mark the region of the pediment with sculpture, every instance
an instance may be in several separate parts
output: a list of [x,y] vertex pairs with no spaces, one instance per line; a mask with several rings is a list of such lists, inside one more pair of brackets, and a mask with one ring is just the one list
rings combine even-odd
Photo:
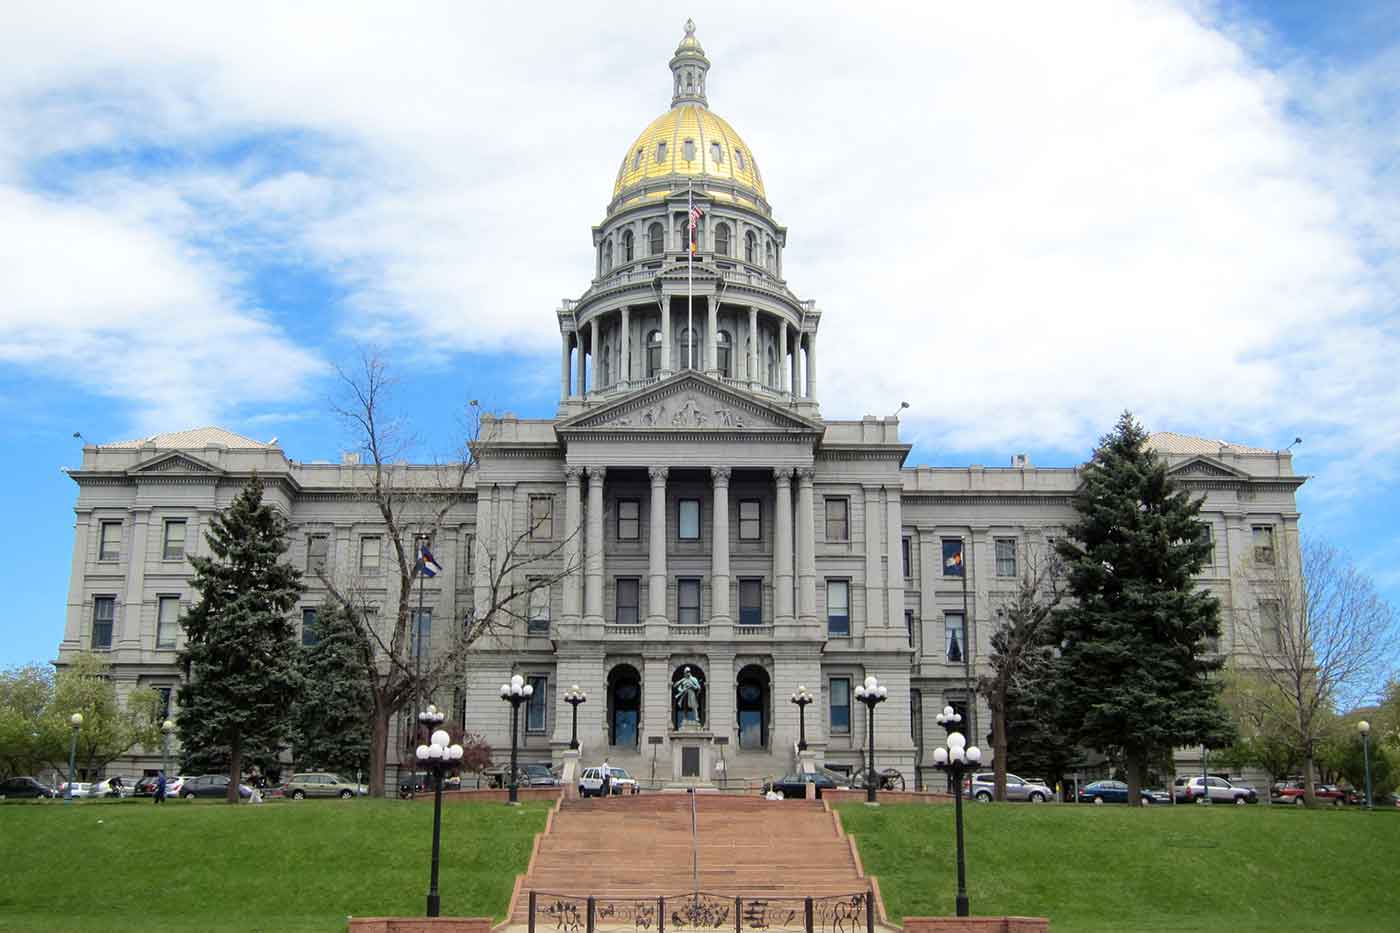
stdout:
[[793,431],[821,433],[822,425],[783,410],[779,407],[729,389],[721,383],[699,374],[686,373],[652,387],[561,423],[556,427],[561,433],[602,430],[668,430],[738,432]]

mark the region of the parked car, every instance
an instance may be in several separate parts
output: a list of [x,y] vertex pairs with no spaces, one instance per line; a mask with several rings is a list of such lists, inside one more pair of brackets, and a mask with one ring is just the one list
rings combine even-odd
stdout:
[[20,776],[7,779],[0,783],[0,798],[19,799],[36,799],[43,798],[50,799],[59,796],[54,788],[44,784],[31,776]]
[[[1273,784],[1271,799],[1277,803],[1291,803],[1298,806],[1305,806],[1305,782],[1295,779]],[[1320,802],[1329,803],[1333,806],[1342,806],[1349,802],[1353,802],[1353,795],[1333,785],[1318,784],[1314,785],[1314,795]]]
[[400,775],[399,794],[402,799],[411,799],[419,793],[431,792],[433,788],[431,775],[421,772],[410,772]]
[[804,798],[806,793],[806,785],[809,781],[815,785],[816,796],[820,798],[824,790],[848,789],[851,785],[845,776],[823,769],[813,772],[802,772],[788,774],[779,779],[765,783],[762,793],[776,792],[787,798]]
[[[1036,803],[1042,803],[1054,799],[1054,791],[1043,783],[1033,783],[1009,773],[1006,776],[1006,799],[1010,801],[1021,800]],[[964,790],[971,798],[981,802],[991,802],[994,798],[994,772],[978,772],[964,782]]]
[[300,800],[309,797],[338,797],[344,799],[367,795],[369,789],[364,785],[335,774],[326,772],[294,774],[280,789],[282,796]]
[[1204,779],[1200,776],[1190,777],[1182,777],[1175,779],[1173,786],[1173,795],[1178,802],[1204,802],[1208,796],[1211,803],[1233,803],[1239,805],[1258,803],[1257,791],[1247,785],[1234,783],[1223,778],[1211,777]]
[[[612,796],[627,793],[639,793],[639,783],[624,769],[610,765],[607,769],[610,777],[609,785]],[[603,767],[584,768],[579,780],[579,792],[582,797],[603,796]]]
[[166,793],[168,797],[178,797],[186,782],[193,779],[185,776],[178,776],[171,778],[167,778]]
[[92,789],[91,796],[102,798],[119,798],[131,796],[132,788],[130,782],[120,776],[114,776],[97,783]]
[[[178,795],[181,799],[192,800],[199,797],[221,798],[226,796],[230,780],[228,775],[204,775],[198,777],[183,779]],[[252,794],[251,788],[244,784],[239,783],[239,798],[250,798]]]
[[[90,796],[93,784],[89,782],[73,782],[73,789],[71,795],[74,798],[84,798]],[[60,797],[68,797],[68,782],[61,783],[57,789]]]
[[[1124,781],[1104,780],[1095,782],[1080,788],[1077,800],[1081,803],[1103,804],[1128,802],[1128,786]],[[1139,796],[1145,806],[1160,803],[1170,803],[1170,796],[1164,791],[1145,788],[1139,788]]]

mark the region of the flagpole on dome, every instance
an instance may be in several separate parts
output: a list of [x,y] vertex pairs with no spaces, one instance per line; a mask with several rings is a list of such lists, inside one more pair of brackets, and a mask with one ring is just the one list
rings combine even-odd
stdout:
[[688,201],[687,222],[688,226],[687,259],[688,281],[687,306],[687,329],[686,333],[687,349],[687,368],[694,371],[693,351],[695,340],[693,329],[693,259],[695,248],[696,224],[693,197],[693,178],[688,178]]

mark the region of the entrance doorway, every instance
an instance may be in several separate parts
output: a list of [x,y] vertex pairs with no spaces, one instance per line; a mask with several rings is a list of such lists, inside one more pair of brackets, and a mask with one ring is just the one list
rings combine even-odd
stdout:
[[609,672],[607,692],[609,724],[609,743],[614,746],[636,748],[639,742],[641,699],[641,678],[636,668],[628,664],[619,664]]

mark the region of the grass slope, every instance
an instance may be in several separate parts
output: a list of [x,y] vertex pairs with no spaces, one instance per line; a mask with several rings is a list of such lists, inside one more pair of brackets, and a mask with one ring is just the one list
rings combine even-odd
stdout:
[[[422,915],[429,878],[432,805],[380,800],[333,801],[327,800],[232,807],[218,803],[172,801],[158,808],[149,801],[12,804],[0,805],[0,930],[34,931],[344,931],[347,915]],[[515,809],[498,803],[444,805],[440,881],[443,915],[504,916],[515,875],[525,869],[534,833],[543,829],[549,804],[529,803]]]
[[[965,806],[968,892],[973,915],[1049,916],[1053,933],[1077,931],[1392,931],[1400,929],[1400,891],[1392,877],[1400,864],[1400,819],[1392,812],[1302,811],[1294,807],[1150,807],[1031,806],[1014,804]],[[845,829],[856,836],[866,871],[877,876],[890,917],[952,915],[956,890],[953,806],[886,806],[877,809],[851,803],[838,807]]]

